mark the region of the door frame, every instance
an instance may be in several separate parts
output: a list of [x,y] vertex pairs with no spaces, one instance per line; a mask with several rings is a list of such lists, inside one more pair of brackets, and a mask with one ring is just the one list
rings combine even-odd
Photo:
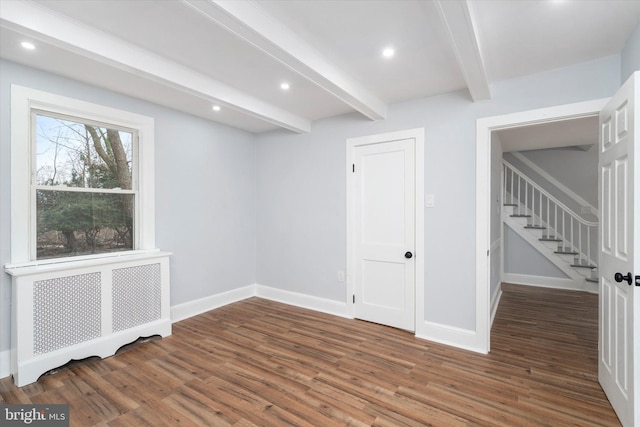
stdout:
[[[475,349],[486,354],[490,351],[491,303],[490,289],[491,285],[491,227],[492,204],[491,195],[491,161],[492,150],[491,135],[493,131],[558,121],[587,117],[599,114],[610,98],[604,98],[593,100],[502,115],[478,119],[476,123],[476,314]],[[501,240],[500,245],[505,244]]]
[[354,243],[354,223],[355,217],[352,166],[354,162],[353,152],[355,147],[360,146],[406,139],[414,139],[415,143],[415,213],[415,312],[415,332],[417,336],[424,323],[425,290],[424,285],[424,269],[425,263],[424,252],[424,127],[351,138],[346,139],[346,256],[346,287],[345,300],[347,304],[347,313],[349,317],[355,318],[355,306],[352,299],[355,291],[355,286],[353,273],[355,268]]

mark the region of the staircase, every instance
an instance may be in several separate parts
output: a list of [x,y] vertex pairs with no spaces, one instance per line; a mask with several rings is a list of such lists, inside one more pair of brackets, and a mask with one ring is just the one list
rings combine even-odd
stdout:
[[575,283],[574,287],[596,293],[598,289],[597,252],[598,223],[585,220],[529,178],[507,161],[503,159],[503,222],[535,248]]

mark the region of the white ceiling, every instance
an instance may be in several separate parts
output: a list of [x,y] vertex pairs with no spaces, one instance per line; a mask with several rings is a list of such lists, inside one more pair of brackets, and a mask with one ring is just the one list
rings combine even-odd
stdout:
[[494,131],[492,136],[497,136],[502,145],[502,150],[506,152],[569,147],[578,147],[583,150],[587,150],[598,143],[598,115],[583,117],[566,120],[549,122]]
[[[0,0],[0,57],[45,70],[253,132],[283,128],[298,132],[308,132],[314,120],[354,111],[371,120],[385,119],[387,104],[468,88],[470,102],[491,98],[492,81],[538,72],[619,53],[640,19],[640,1],[581,1],[577,0],[463,1],[446,0],[344,1],[296,0],[274,1],[158,0]],[[397,51],[392,59],[381,58],[381,50],[390,45]],[[28,52],[19,45],[26,40],[34,42],[36,49]],[[278,87],[285,80],[292,88],[285,92]],[[223,107],[218,113],[211,110],[214,103]]]

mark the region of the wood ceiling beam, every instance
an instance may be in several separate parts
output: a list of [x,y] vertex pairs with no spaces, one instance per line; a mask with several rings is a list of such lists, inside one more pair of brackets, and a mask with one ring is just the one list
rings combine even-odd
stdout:
[[4,2],[0,12],[0,25],[29,35],[41,41],[143,77],[200,98],[299,133],[309,132],[311,127],[310,120],[303,118],[244,93],[196,71],[117,38],[78,23],[31,2],[12,1]]
[[468,1],[433,0],[449,36],[450,42],[472,98],[475,101],[487,100],[491,98],[490,89],[483,60],[477,28],[477,24],[472,3]]
[[270,15],[254,1],[181,0],[186,4],[204,16],[222,26],[232,33],[252,44],[307,79],[370,119],[377,120],[386,118],[386,104],[332,63],[310,44]]

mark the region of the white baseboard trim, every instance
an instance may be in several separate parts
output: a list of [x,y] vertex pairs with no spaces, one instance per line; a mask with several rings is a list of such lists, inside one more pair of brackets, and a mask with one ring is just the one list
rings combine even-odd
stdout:
[[11,359],[10,361],[11,351],[9,350],[3,350],[5,351],[0,351],[0,379],[3,378],[8,377],[11,373],[11,365],[10,367]]
[[256,296],[256,284],[213,295],[196,300],[176,305],[170,308],[170,314],[172,323],[174,323],[205,312],[251,297]]
[[257,284],[253,284],[242,288],[236,289],[173,306],[170,309],[172,323],[174,323],[232,303],[256,296],[262,298],[338,316],[347,318],[352,317],[348,314],[347,303],[307,295],[261,285]]
[[487,343],[478,343],[479,337],[475,331],[451,326],[428,321],[424,321],[416,331],[415,337],[432,341],[451,346],[472,351],[477,353],[488,354],[484,347]]
[[521,285],[536,286],[541,287],[568,290],[586,291],[592,293],[598,293],[598,284],[584,280],[567,279],[541,276],[510,273],[504,273],[503,278],[503,282]]
[[491,302],[491,310],[490,325],[492,326],[494,321],[497,310],[503,293],[501,289],[500,284],[497,285],[496,291],[492,297]]
[[317,311],[341,317],[352,318],[348,313],[347,303],[317,297],[284,290],[260,285],[256,285],[256,296],[262,298]]
[[[254,284],[245,287],[181,304],[171,307],[171,320],[175,322],[254,296],[282,303],[346,318],[353,318],[349,311],[347,303],[260,285]],[[418,322],[415,337],[463,349],[486,354],[485,343],[478,343],[479,338],[475,331],[426,321],[422,323]],[[501,295],[497,294],[493,303],[496,307]]]

